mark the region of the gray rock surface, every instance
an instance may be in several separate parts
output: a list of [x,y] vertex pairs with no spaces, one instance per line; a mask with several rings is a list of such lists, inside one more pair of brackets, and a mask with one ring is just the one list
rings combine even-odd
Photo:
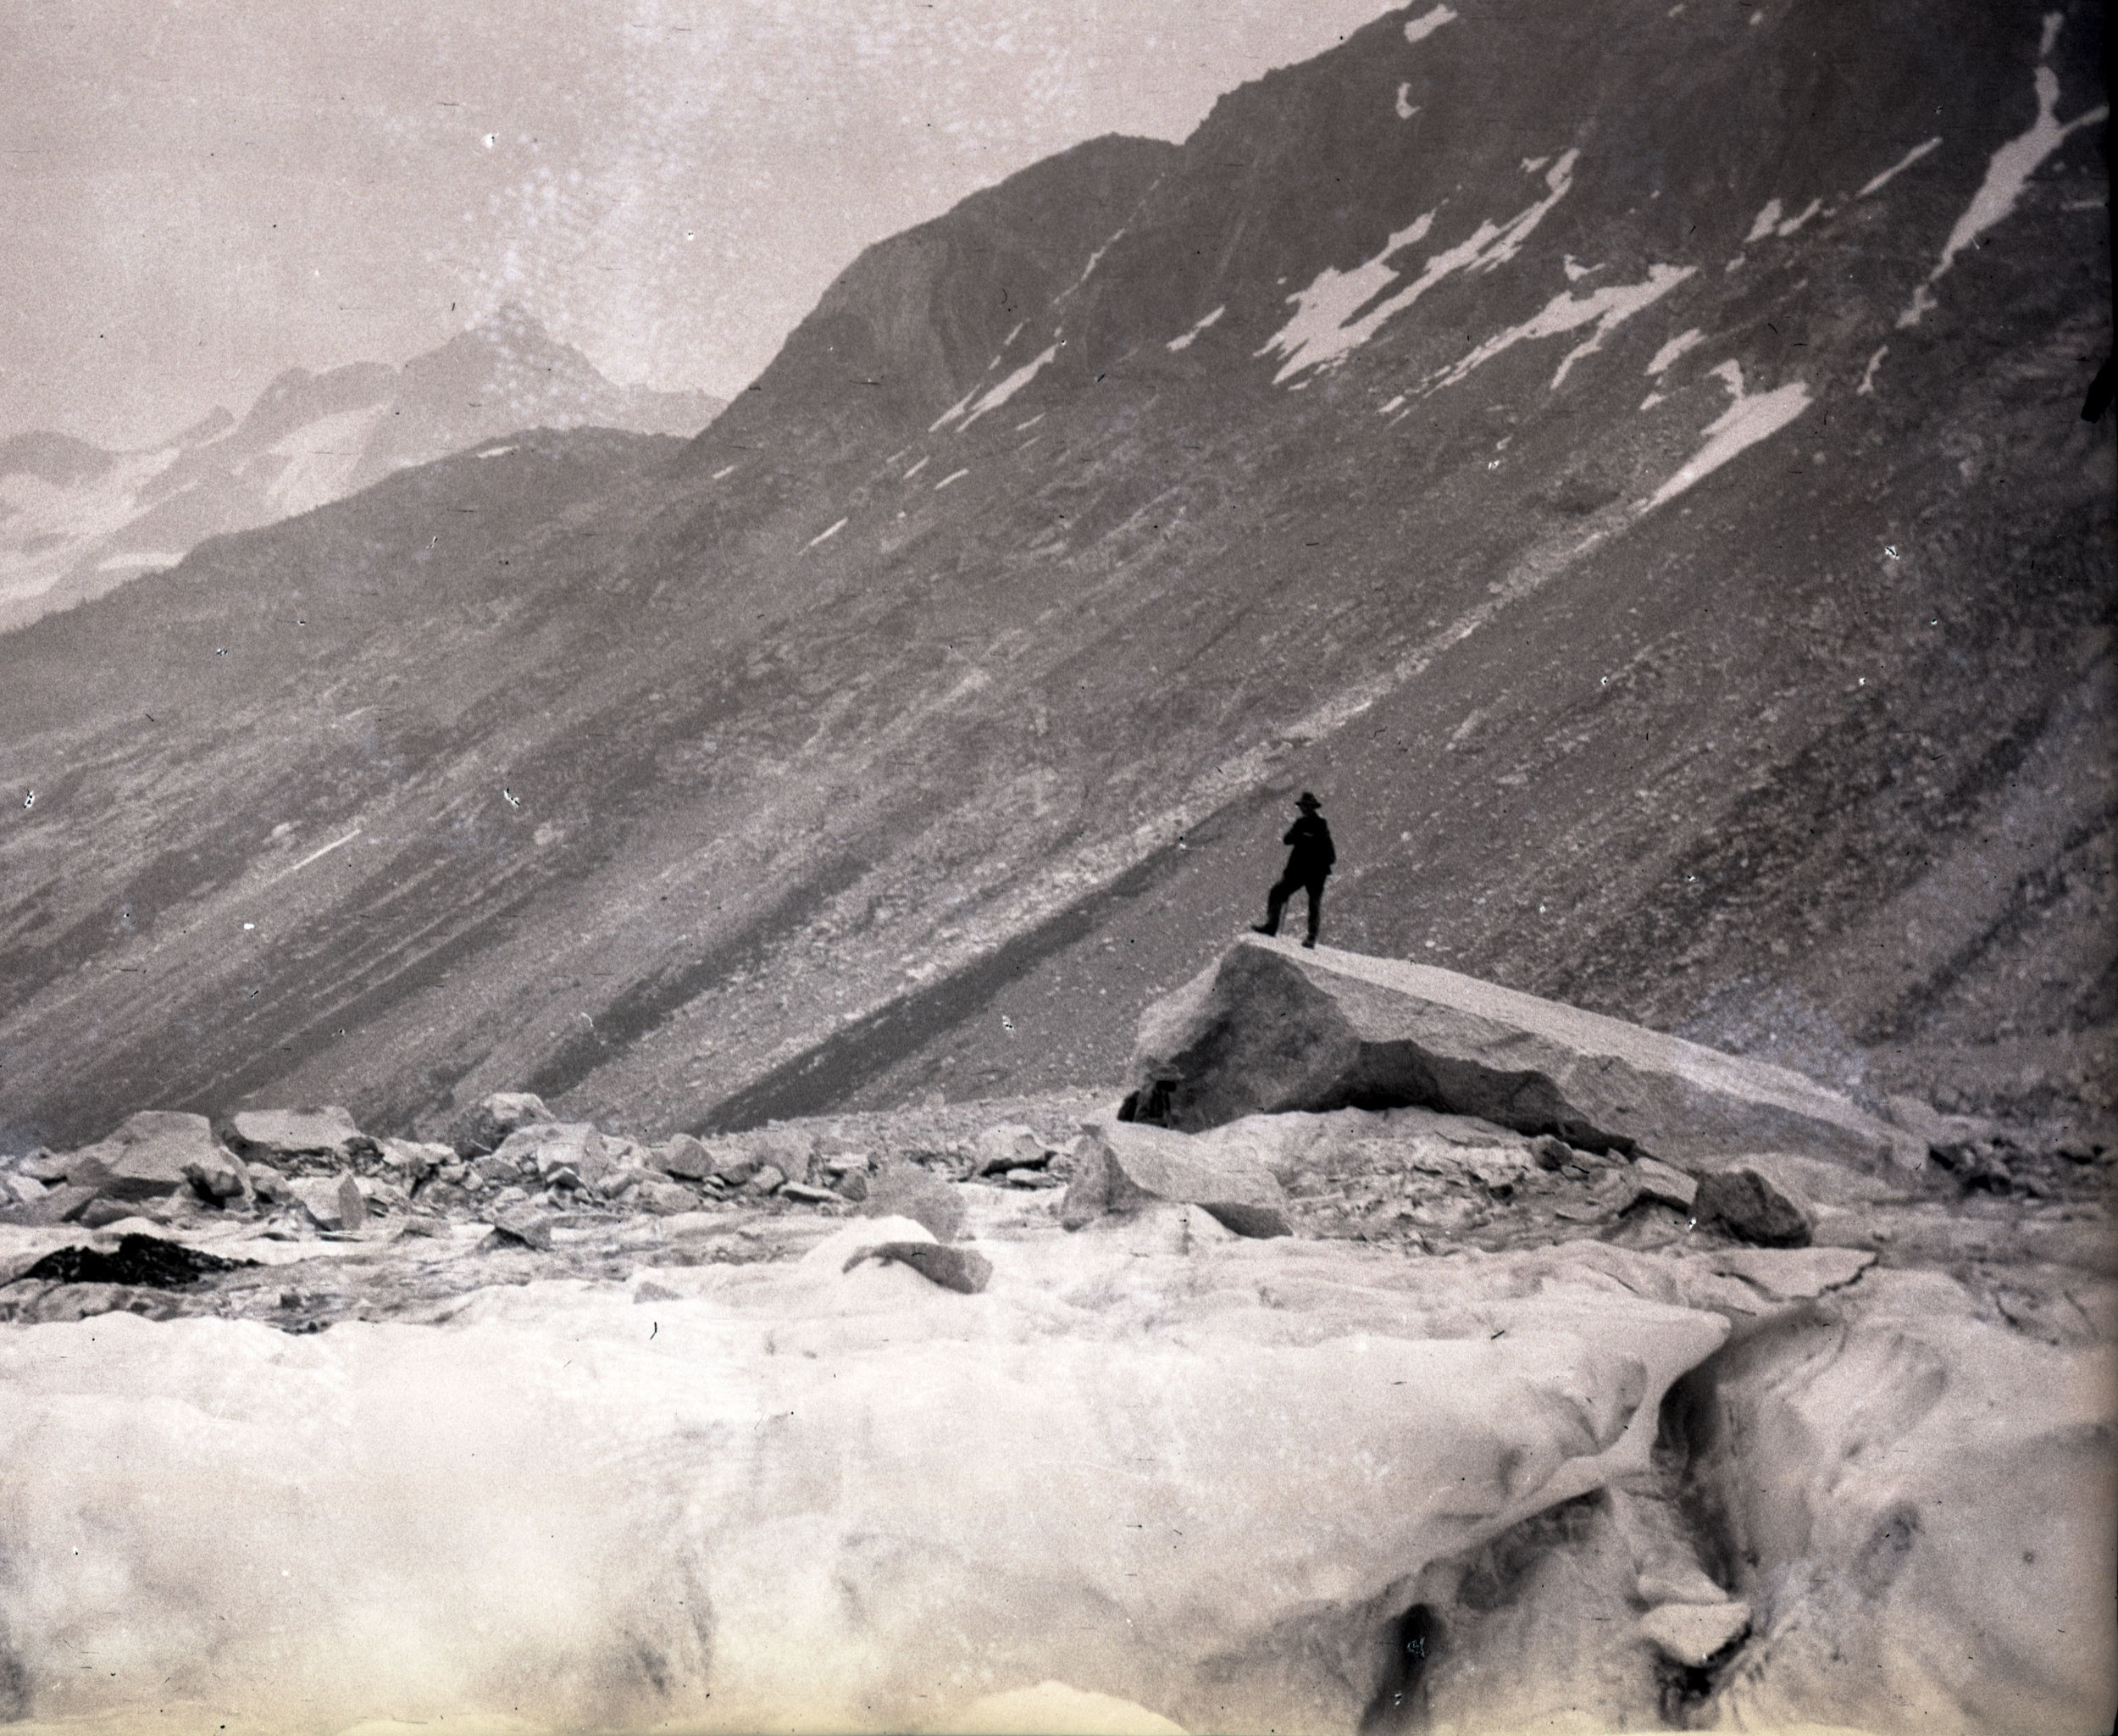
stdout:
[[1632,1168],[1635,1203],[1663,1204],[1687,1212],[1691,1211],[1698,1189],[1697,1179],[1653,1158],[1639,1158]]
[[1796,1248],[1807,1246],[1814,1237],[1814,1219],[1805,1203],[1754,1169],[1741,1168],[1711,1173],[1700,1179],[1692,1207],[1694,1219],[1761,1247]]
[[941,1242],[954,1241],[962,1232],[968,1209],[954,1187],[934,1178],[916,1164],[901,1162],[886,1165],[880,1173],[869,1178],[867,1194],[859,1208],[863,1217],[904,1217],[920,1223]]
[[1249,936],[1193,981],[1152,1006],[1143,1018],[1128,1080],[1141,1105],[1166,1101],[1167,1126],[1195,1132],[1260,1112],[1418,1104],[1473,1115],[1528,1134],[1549,1134],[1589,1151],[1636,1151],[1670,1160],[1774,1148],[1868,1165],[1923,1165],[1922,1143],[1798,1073],[1433,967]]
[[230,1126],[231,1138],[239,1152],[284,1165],[342,1167],[359,1156],[373,1156],[380,1151],[379,1145],[359,1129],[347,1110],[336,1105],[317,1107],[242,1112],[233,1118]]
[[188,1185],[187,1166],[197,1165],[209,1173],[217,1173],[228,1159],[205,1117],[177,1112],[145,1111],[134,1114],[104,1140],[68,1155],[64,1161],[67,1180],[114,1200],[139,1201],[167,1196]]
[[350,1173],[335,1176],[310,1176],[294,1179],[286,1183],[287,1193],[317,1229],[334,1231],[358,1229],[367,1218],[366,1206],[355,1179]]
[[693,1135],[680,1133],[652,1152],[651,1161],[668,1175],[682,1180],[701,1181],[713,1173],[712,1158],[704,1144]]
[[1006,1173],[1011,1170],[1039,1168],[1049,1162],[1051,1154],[1034,1130],[1020,1123],[1003,1123],[984,1130],[976,1140],[971,1173],[973,1177]]
[[494,1093],[483,1099],[475,1107],[459,1117],[450,1130],[450,1144],[457,1153],[469,1158],[496,1150],[510,1134],[527,1124],[551,1122],[553,1118],[541,1098],[532,1093]]
[[981,1255],[968,1248],[945,1244],[908,1240],[876,1243],[855,1252],[842,1268],[848,1272],[866,1261],[902,1263],[940,1287],[967,1295],[984,1291],[992,1274],[992,1264]]
[[1272,1173],[1240,1151],[1221,1150],[1206,1140],[1135,1123],[1111,1121],[1089,1123],[1078,1151],[1075,1173],[1061,1202],[1061,1222],[1068,1229],[1079,1229],[1106,1214],[1123,1215],[1159,1202],[1197,1205],[1240,1236],[1272,1237],[1291,1234],[1284,1193]]

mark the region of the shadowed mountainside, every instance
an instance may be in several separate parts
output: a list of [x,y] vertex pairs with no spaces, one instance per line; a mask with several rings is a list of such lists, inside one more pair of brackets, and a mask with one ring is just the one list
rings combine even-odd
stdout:
[[2110,336],[2099,9],[1962,3],[1655,9],[1474,1],[1390,14],[1328,54],[1232,92],[1183,147],[1106,138],[1037,165],[857,260],[751,389],[689,446],[573,435],[428,466],[288,524],[208,544],[173,572],[0,639],[6,995],[0,1078],[14,1140],[91,1137],[135,1106],[345,1101],[372,1126],[435,1125],[491,1089],[527,1086],[577,1114],[640,1130],[1116,1078],[1143,1000],[1198,970],[1257,909],[1295,790],[1322,792],[1339,842],[1326,919],[1334,944],[1428,961],[1806,1068],[1834,1084],[2101,1101],[2111,1005],[2110,438],[2077,411]]

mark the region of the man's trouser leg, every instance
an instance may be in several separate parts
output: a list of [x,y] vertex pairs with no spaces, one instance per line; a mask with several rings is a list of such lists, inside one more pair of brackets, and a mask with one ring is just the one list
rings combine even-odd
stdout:
[[1267,918],[1261,931],[1268,935],[1277,935],[1286,903],[1303,883],[1289,876],[1284,876],[1269,889]]
[[1308,905],[1307,943],[1313,946],[1317,937],[1321,907],[1325,882],[1322,878],[1306,883]]

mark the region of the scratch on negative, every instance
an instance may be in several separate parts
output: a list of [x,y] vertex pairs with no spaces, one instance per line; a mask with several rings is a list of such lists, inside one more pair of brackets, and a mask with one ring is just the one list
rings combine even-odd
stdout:
[[321,847],[288,868],[266,884],[273,884],[289,876],[362,835],[363,828],[357,825],[352,830],[339,839]]

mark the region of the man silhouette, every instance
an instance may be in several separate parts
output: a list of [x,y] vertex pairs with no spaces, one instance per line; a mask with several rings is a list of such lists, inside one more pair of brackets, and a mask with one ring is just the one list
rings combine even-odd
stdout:
[[1328,828],[1318,811],[1322,804],[1311,792],[1303,791],[1295,803],[1303,813],[1284,835],[1282,842],[1292,847],[1284,874],[1269,890],[1267,921],[1252,926],[1254,932],[1269,935],[1277,935],[1285,904],[1297,890],[1306,890],[1309,918],[1304,947],[1315,947],[1324,885],[1336,858]]

